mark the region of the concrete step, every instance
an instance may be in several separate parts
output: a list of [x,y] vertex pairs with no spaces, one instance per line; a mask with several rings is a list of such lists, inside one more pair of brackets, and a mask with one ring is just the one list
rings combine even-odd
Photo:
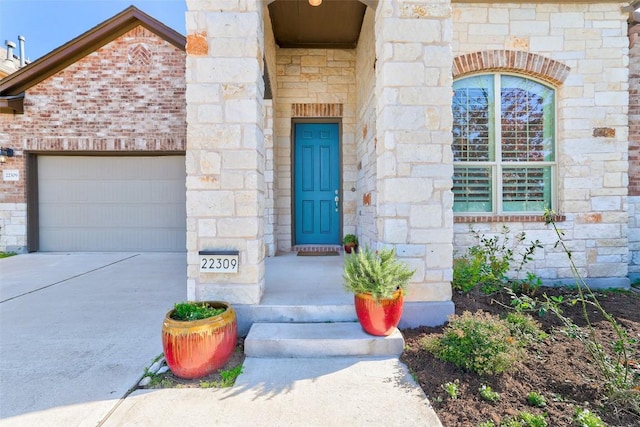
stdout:
[[390,336],[380,337],[370,335],[364,332],[358,322],[339,322],[337,323],[253,323],[244,343],[245,356],[263,358],[307,358],[330,357],[363,357],[388,356],[397,357],[402,354],[404,347],[404,338],[397,328]]
[[314,323],[337,322],[354,322],[358,320],[353,302],[348,304],[316,305],[258,305],[249,307],[249,311],[252,322],[267,323]]
[[247,335],[252,324],[257,323],[298,323],[357,322],[357,318],[353,302],[348,304],[310,305],[234,305],[238,320],[238,330],[240,335],[245,336]]

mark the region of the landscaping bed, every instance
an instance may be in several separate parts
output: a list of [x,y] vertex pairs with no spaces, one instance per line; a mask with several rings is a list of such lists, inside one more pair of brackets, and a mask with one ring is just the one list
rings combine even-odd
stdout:
[[[531,314],[548,336],[544,339],[527,343],[523,353],[507,372],[489,375],[480,375],[435,358],[424,346],[425,338],[442,336],[444,327],[402,330],[407,344],[401,360],[406,364],[428,397],[445,427],[462,426],[519,426],[536,425],[560,426],[600,425],[576,422],[576,411],[588,409],[610,426],[640,426],[640,418],[623,405],[614,403],[606,398],[602,375],[583,343],[563,331],[563,324],[551,311],[540,317],[534,310]],[[633,365],[639,358],[637,342],[640,332],[640,295],[634,292],[595,292],[598,301],[627,331],[632,349],[629,359]],[[486,295],[477,287],[468,292],[454,291],[453,299],[456,314],[481,310],[500,316],[514,311],[511,302],[512,296],[505,290]],[[564,316],[573,320],[581,330],[586,331],[581,304],[570,304],[571,300],[576,297],[576,289],[542,287],[536,290],[534,298],[541,299],[543,294],[562,298],[561,309]],[[588,312],[599,343],[615,343],[618,339],[611,326],[597,310],[588,306]],[[518,424],[516,420],[522,412],[540,416],[547,424]],[[491,403],[480,396],[479,390],[482,385],[499,394],[499,400]],[[527,397],[531,391],[541,395],[547,403],[543,406],[536,407],[527,402]],[[445,384],[457,389],[458,395],[455,399],[445,390]],[[631,374],[638,375],[634,369]]]
[[244,348],[244,338],[239,336],[235,350],[227,363],[219,369],[212,373],[201,378],[193,379],[186,379],[178,377],[170,371],[163,360],[162,354],[156,361],[157,365],[148,368],[137,388],[142,389],[173,388],[218,388],[231,387],[234,383],[237,377],[242,371],[242,365],[245,359]]

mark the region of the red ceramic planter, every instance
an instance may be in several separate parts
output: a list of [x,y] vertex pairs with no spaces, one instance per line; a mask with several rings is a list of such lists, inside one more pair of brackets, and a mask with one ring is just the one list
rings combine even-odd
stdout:
[[237,323],[235,311],[228,303],[217,301],[205,301],[210,307],[220,308],[225,307],[226,311],[217,316],[194,321],[179,321],[171,318],[172,310],[165,316],[162,329],[162,341],[165,358],[168,366],[174,375],[187,379],[193,379],[203,377],[212,373],[226,364],[233,354],[237,341]]
[[377,301],[369,294],[355,294],[354,298],[356,313],[359,321],[364,331],[372,335],[381,336],[386,336],[392,333],[400,321],[403,311],[403,305],[404,299],[402,290],[396,291],[391,299],[384,299]]

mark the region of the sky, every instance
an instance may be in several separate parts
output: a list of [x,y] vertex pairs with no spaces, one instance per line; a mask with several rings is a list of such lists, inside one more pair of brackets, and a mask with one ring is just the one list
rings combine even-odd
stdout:
[[5,40],[10,40],[18,44],[18,34],[25,37],[25,49],[27,58],[33,61],[89,30],[98,24],[110,18],[132,4],[181,34],[186,35],[185,24],[186,0],[0,0],[0,45],[5,48]]
[[[24,35],[26,57],[33,61],[57,48],[132,5],[180,33],[186,35],[185,24],[186,0],[0,0],[0,45],[5,48],[5,40],[14,41],[18,47],[18,35]],[[14,54],[18,55],[17,47]]]

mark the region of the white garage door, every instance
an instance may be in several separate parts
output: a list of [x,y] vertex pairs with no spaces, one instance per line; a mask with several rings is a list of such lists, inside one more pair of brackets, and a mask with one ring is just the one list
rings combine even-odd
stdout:
[[39,239],[41,251],[186,251],[185,156],[132,157],[38,156]]

